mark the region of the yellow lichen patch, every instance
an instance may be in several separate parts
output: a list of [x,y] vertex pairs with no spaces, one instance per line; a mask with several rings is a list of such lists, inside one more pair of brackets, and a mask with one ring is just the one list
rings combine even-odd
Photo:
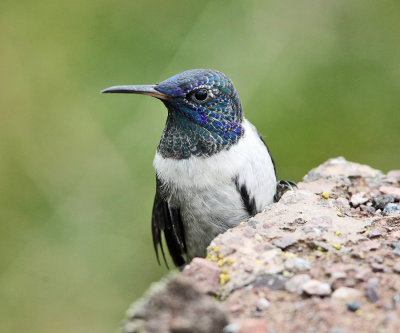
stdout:
[[337,216],[342,217],[343,217],[343,215],[338,207],[335,206],[335,208],[337,211]]
[[282,274],[283,274],[284,277],[289,277],[290,276],[290,272],[286,270],[284,270]]
[[243,221],[239,223],[241,224],[239,225],[242,225],[246,223]]
[[317,249],[318,251],[322,251],[322,247],[318,246]]
[[362,316],[362,311],[359,309],[355,311],[355,314],[360,316],[361,314]]
[[321,194],[323,198],[328,199],[329,199],[329,194],[325,192],[324,192]]
[[290,252],[287,254],[289,258],[295,258],[296,256],[296,254]]
[[219,277],[220,277],[220,284],[222,285],[226,284],[229,280],[230,278],[229,274],[223,273],[221,273]]
[[225,274],[227,274],[228,271],[226,267],[225,267],[221,269],[221,272]]
[[223,259],[224,257],[224,255],[223,254],[219,254],[218,257],[219,259]]
[[235,262],[233,259],[229,258],[225,258],[224,261],[224,263],[228,263],[226,264],[231,265]]
[[257,259],[254,263],[257,265],[261,265],[262,263],[262,261],[258,260]]
[[369,230],[367,230],[362,234],[364,235],[368,235],[369,234]]
[[219,250],[219,247],[217,246],[216,245],[213,249],[215,253],[216,251],[216,254]]
[[220,266],[220,268],[223,264],[223,260],[219,259],[221,260],[218,260],[218,266]]
[[335,234],[335,236],[339,236],[341,233],[338,231],[336,231]]
[[208,254],[205,259],[209,261],[218,261],[218,258],[214,255]]
[[333,243],[332,245],[335,249],[339,251],[342,247],[341,245],[337,243]]

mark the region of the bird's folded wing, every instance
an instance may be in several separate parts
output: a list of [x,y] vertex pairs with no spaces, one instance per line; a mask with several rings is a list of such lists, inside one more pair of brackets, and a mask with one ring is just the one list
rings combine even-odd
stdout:
[[153,242],[158,262],[160,263],[159,259],[158,248],[160,245],[161,252],[165,262],[167,264],[163,247],[162,238],[162,232],[164,234],[168,249],[175,265],[179,267],[185,264],[184,256],[186,253],[186,247],[184,235],[184,229],[179,208],[172,207],[162,195],[162,184],[157,176],[156,185],[156,191],[152,215],[152,228]]

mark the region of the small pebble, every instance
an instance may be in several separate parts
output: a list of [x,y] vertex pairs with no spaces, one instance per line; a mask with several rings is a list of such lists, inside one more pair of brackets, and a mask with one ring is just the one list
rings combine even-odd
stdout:
[[368,234],[368,236],[367,234],[368,238],[374,238],[378,237],[382,235],[382,233],[375,229],[371,229]]
[[383,272],[384,270],[384,266],[381,264],[377,263],[373,262],[375,263],[371,263],[370,265],[374,273],[375,272]]
[[346,304],[348,310],[352,311],[353,312],[354,312],[360,309],[361,307],[360,303],[358,302],[350,302]]
[[302,294],[302,285],[306,282],[310,280],[311,280],[310,276],[306,274],[299,274],[292,277],[292,278],[285,282],[285,289],[290,292],[295,293]]
[[335,299],[347,300],[351,300],[360,299],[362,296],[361,292],[358,290],[354,288],[345,287],[341,287],[336,290],[333,293],[331,297]]
[[295,244],[296,244],[297,240],[291,237],[282,237],[284,238],[277,239],[273,241],[273,245],[284,250],[289,247]]
[[372,278],[368,280],[367,285],[365,289],[365,294],[368,300],[372,303],[376,303],[379,299],[380,298],[378,293],[377,290],[377,289],[379,285],[379,280],[375,278]]
[[297,258],[289,258],[286,260],[284,265],[287,270],[293,272],[300,272],[309,270],[311,266],[309,261],[306,260],[301,258],[295,257]]
[[332,248],[329,245],[329,244],[322,242],[316,242],[312,241],[306,244],[312,249],[321,251],[325,251],[325,252],[330,250]]
[[365,192],[360,192],[353,195],[352,196],[350,200],[351,204],[355,207],[360,206],[358,205],[362,204],[366,203],[369,199],[365,197]]
[[376,211],[376,209],[374,207],[365,205],[360,205],[360,207],[362,211],[370,214],[374,214]]
[[383,211],[383,215],[387,216],[388,215],[400,215],[400,204],[394,203],[390,203],[386,205]]
[[377,209],[384,209],[387,204],[392,203],[395,201],[395,197],[393,195],[389,195],[385,194],[386,195],[380,195],[374,198],[373,198],[372,202],[373,206]]
[[265,298],[261,298],[257,300],[256,306],[257,310],[262,311],[268,309],[270,305],[270,302]]
[[316,280],[310,280],[306,282],[301,286],[301,287],[304,292],[309,295],[314,296],[314,295],[319,296],[326,296],[330,295],[332,291],[329,285],[329,284]]

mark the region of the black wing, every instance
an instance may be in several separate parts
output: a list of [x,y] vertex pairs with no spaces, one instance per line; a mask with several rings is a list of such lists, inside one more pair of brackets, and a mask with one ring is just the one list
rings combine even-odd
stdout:
[[168,267],[165,257],[162,240],[162,232],[164,232],[165,238],[169,252],[175,265],[179,267],[185,264],[184,255],[186,252],[186,247],[184,235],[184,230],[180,212],[178,208],[171,207],[169,203],[164,198],[162,195],[162,184],[158,177],[156,179],[156,191],[152,215],[152,231],[154,248],[155,250],[158,263],[160,264],[158,250],[158,246],[160,246],[162,255],[167,266]]
[[256,215],[257,213],[256,205],[254,197],[250,197],[249,193],[245,185],[246,184],[241,185],[239,184],[238,177],[236,177],[234,181],[235,181],[236,188],[240,194],[244,205],[249,215],[252,216]]

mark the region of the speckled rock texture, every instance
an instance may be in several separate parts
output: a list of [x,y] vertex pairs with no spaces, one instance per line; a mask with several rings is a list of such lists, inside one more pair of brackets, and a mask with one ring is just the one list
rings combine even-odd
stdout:
[[400,170],[385,174],[368,166],[349,162],[340,157],[331,159],[309,172],[295,190],[286,192],[278,203],[268,206],[263,213],[215,238],[210,245],[206,259],[197,258],[180,273],[171,276],[168,281],[156,286],[157,292],[153,292],[134,304],[129,311],[123,332],[272,332],[328,332],[332,333],[365,332],[396,333],[400,331]]

